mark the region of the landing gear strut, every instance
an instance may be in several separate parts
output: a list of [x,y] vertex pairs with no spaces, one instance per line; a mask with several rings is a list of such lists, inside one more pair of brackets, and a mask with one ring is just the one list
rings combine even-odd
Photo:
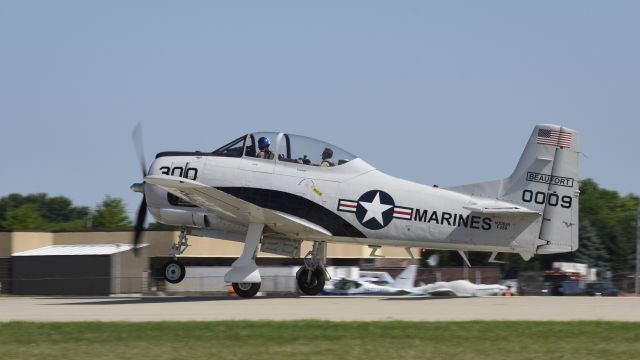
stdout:
[[163,274],[166,281],[170,283],[175,284],[180,283],[184,278],[186,274],[186,270],[184,265],[177,258],[177,256],[182,254],[189,246],[188,241],[186,228],[182,228],[180,234],[178,238],[178,242],[171,245],[170,252],[171,257],[174,259],[165,264]]
[[187,232],[185,228],[182,228],[178,237],[178,242],[171,245],[170,251],[170,255],[176,260],[177,256],[182,254],[190,246],[188,243]]
[[296,277],[299,289],[306,295],[317,295],[324,289],[325,281],[329,276],[326,272],[325,268],[326,254],[326,242],[314,242],[312,250],[304,257],[304,264],[297,273]]
[[224,275],[224,281],[228,283],[232,283],[232,287],[237,295],[244,298],[249,298],[255,296],[260,289],[261,279],[259,271],[255,261],[258,247],[262,234],[264,228],[264,224],[256,223],[249,223],[242,254],[232,265],[230,270]]

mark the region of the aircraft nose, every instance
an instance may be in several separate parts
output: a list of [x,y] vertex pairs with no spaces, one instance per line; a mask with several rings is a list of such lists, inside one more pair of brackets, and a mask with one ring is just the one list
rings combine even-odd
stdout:
[[131,185],[130,188],[132,191],[140,193],[144,193],[144,183],[135,183]]

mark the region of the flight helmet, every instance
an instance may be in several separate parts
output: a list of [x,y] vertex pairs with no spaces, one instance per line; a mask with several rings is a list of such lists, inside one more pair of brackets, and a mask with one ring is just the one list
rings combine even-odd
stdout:
[[266,137],[260,137],[258,140],[258,148],[261,150],[267,149],[270,145],[270,140]]

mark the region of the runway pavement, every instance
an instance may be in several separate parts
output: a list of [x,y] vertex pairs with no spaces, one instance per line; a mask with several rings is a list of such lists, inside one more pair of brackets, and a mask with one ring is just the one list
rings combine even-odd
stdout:
[[197,296],[110,297],[90,298],[64,297],[25,297],[3,296],[0,300],[0,321],[164,321],[211,320],[279,320],[316,319],[338,321],[406,320],[411,321],[513,320],[595,320],[640,321],[640,298],[626,297],[613,298],[595,297],[495,297],[473,298],[377,297],[307,297],[285,298],[261,297],[249,299]]

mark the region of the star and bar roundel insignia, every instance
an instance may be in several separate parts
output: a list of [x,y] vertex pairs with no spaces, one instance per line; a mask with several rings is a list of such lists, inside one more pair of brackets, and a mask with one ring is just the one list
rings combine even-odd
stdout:
[[391,223],[392,219],[411,220],[413,213],[413,208],[404,207],[395,205],[393,198],[387,193],[381,190],[373,190],[363,193],[357,201],[343,199],[339,199],[338,206],[338,211],[355,213],[358,222],[368,229],[373,230],[379,230],[384,228]]

